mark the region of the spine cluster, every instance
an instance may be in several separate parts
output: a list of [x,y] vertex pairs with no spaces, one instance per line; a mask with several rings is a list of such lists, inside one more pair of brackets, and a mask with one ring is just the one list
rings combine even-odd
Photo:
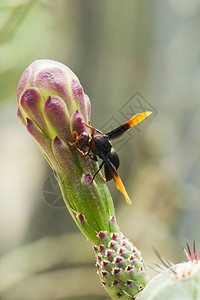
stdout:
[[135,299],[134,297],[144,288],[147,283],[147,276],[146,269],[141,253],[137,249],[120,231],[117,225],[114,217],[110,217],[110,221],[112,225],[112,232],[109,233],[101,230],[98,234],[100,244],[98,246],[94,245],[94,249],[96,253],[96,260],[97,272],[99,276],[101,281],[105,288],[114,299]]

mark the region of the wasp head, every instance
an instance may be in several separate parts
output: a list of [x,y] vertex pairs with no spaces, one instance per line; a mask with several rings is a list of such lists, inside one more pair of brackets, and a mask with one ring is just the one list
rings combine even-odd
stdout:
[[89,138],[89,134],[87,132],[83,132],[79,135],[78,144],[80,148],[85,148],[83,147],[88,146]]

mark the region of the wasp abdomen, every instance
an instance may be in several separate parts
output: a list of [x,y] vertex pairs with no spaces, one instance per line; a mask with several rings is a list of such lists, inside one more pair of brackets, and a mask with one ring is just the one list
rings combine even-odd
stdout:
[[[113,148],[112,148],[108,156],[108,157],[110,161],[114,166],[116,170],[120,167],[119,166],[120,162],[119,157],[115,149]],[[105,177],[106,181],[109,181],[113,179],[113,174],[110,169],[107,165],[105,165],[104,170]]]

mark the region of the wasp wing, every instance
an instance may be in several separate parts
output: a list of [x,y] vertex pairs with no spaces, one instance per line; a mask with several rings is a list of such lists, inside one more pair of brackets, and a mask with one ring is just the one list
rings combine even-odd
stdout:
[[[123,184],[117,172],[115,167],[114,166],[107,157],[106,155],[102,155],[101,157],[106,165],[107,171],[109,170],[109,178],[111,175],[114,180],[117,187],[121,192],[124,196],[128,204],[131,204],[131,201]],[[110,177],[109,180],[111,179]]]
[[145,111],[147,112],[139,113],[135,115],[129,120],[115,129],[111,131],[104,135],[111,140],[119,137],[125,133],[126,131],[135,126],[149,116],[152,112],[150,111]]

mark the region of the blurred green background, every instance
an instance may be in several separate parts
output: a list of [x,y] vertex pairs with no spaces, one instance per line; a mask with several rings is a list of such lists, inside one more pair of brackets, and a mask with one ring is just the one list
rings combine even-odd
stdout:
[[[179,244],[197,242],[198,253],[200,253],[200,201],[199,196],[200,186],[200,104],[200,1],[196,0],[134,0],[104,0],[98,1],[84,0],[0,0],[0,184],[0,299],[25,300],[71,300],[86,299],[105,300],[109,299],[96,275],[93,252],[90,245],[78,230],[59,196],[58,188],[52,178],[52,173],[34,141],[16,116],[17,105],[16,98],[16,90],[18,82],[25,68],[36,59],[52,59],[60,61],[72,69],[79,78],[92,103],[92,124],[97,128],[106,129],[126,121],[133,112],[137,113],[147,109],[153,110],[153,114],[139,126],[139,130],[133,129],[116,148],[119,153],[121,161],[119,173],[133,202],[131,207],[127,205],[112,181],[108,184],[115,202],[118,222],[123,232],[142,252],[147,265],[152,266],[159,261],[151,248],[155,247],[166,258],[174,262],[181,262],[184,258],[184,254]],[[155,272],[148,268],[150,277],[154,276]]]

